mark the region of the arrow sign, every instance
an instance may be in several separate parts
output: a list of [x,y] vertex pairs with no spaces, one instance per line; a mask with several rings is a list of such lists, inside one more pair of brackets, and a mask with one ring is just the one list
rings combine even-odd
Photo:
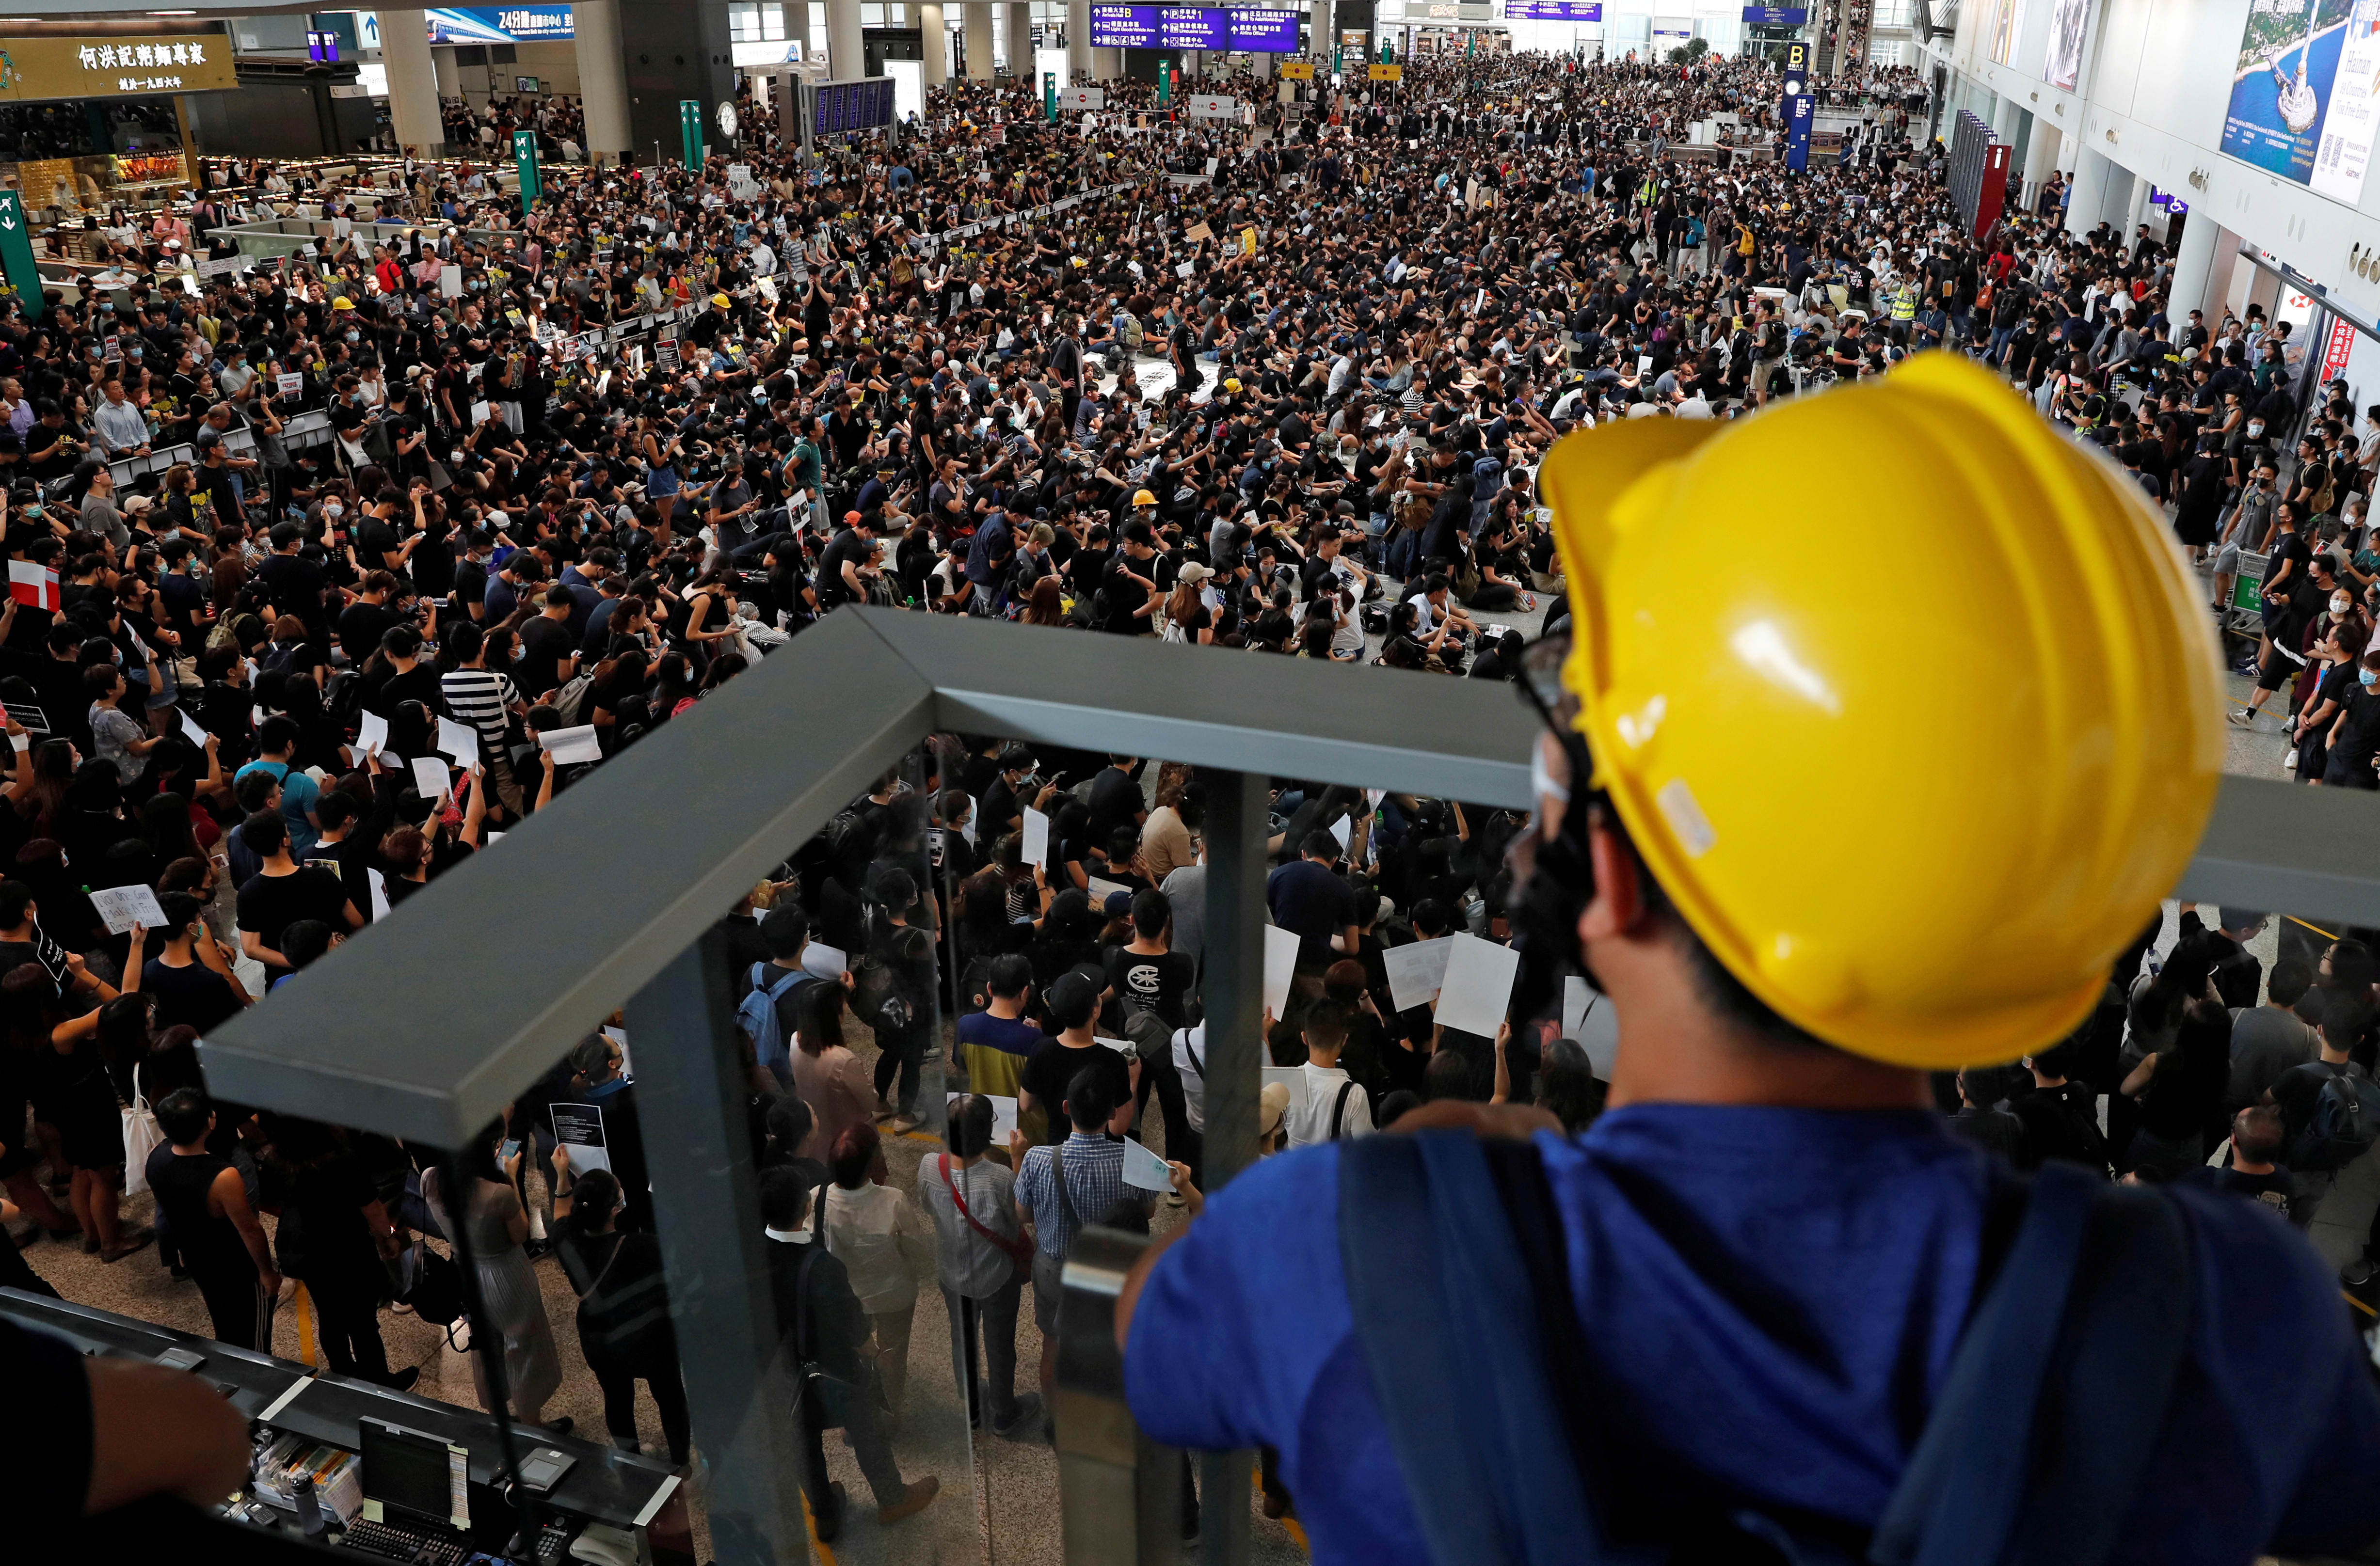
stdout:
[[17,291],[27,321],[39,322],[45,311],[42,283],[24,218],[19,192],[13,190],[0,190],[0,266],[9,285]]

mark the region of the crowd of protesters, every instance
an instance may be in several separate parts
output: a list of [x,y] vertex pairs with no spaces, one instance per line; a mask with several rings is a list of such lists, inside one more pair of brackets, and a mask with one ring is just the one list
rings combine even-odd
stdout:
[[[482,167],[409,162],[397,189],[325,192],[261,166],[122,246],[123,284],[0,322],[0,468],[9,488],[0,686],[17,759],[0,817],[0,1007],[6,1018],[0,1178],[30,1230],[116,1260],[148,1244],[199,1282],[218,1338],[260,1341],[254,1295],[305,1282],[331,1366],[398,1385],[375,1321],[420,1265],[411,1239],[468,1224],[519,1416],[536,1420],[561,1374],[531,1264],[557,1252],[613,1438],[635,1442],[634,1383],[648,1382],[675,1462],[688,1447],[625,1050],[590,1037],[470,1152],[455,1192],[385,1139],[209,1103],[194,1042],[602,764],[559,760],[540,737],[588,726],[601,758],[642,741],[840,605],[867,603],[1498,680],[1521,673],[1514,613],[1560,627],[1568,601],[1532,476],[1564,433],[1617,418],[1731,419],[1938,346],[1982,356],[2139,474],[2216,577],[2268,552],[2266,662],[2356,665],[2380,565],[2357,531],[2374,455],[2333,397],[2301,444],[2285,329],[2168,312],[2169,244],[2058,226],[2056,188],[1983,245],[1958,235],[1913,77],[1877,68],[1855,84],[1864,124],[1799,173],[1775,161],[1777,73],[1759,62],[1602,63],[1503,56],[1423,64],[1296,105],[1250,102],[1237,119],[1189,120],[1135,83],[1055,125],[1025,86],[951,82],[898,142],[829,146],[808,165],[747,105],[747,141],[702,167],[559,170],[529,212]],[[1053,1332],[1056,1268],[1084,1221],[1147,1221],[1199,1197],[1202,780],[1195,770],[940,735],[730,915],[780,1299],[848,1379],[883,1389],[835,1411],[887,1524],[932,1501],[893,1457],[921,1277],[938,1276],[978,1413],[1002,1435],[1045,1426],[1014,1381],[1021,1291]],[[2219,1178],[2283,1207],[2320,1198],[2288,1183],[2324,1079],[2373,1048],[2373,957],[2355,941],[2289,953],[2263,989],[2244,946],[2265,917],[2228,909],[2151,966],[2146,935],[2102,1016],[2025,1074],[1944,1078],[1960,1129],[2014,1159],[2179,1179],[2230,1143]],[[1270,907],[1302,940],[1296,1001],[1268,1043],[1308,1090],[1267,1099],[1269,1143],[1366,1134],[1431,1097],[1537,1099],[1579,1130],[1601,1102],[1586,1053],[1529,1018],[1492,1037],[1451,1032],[1390,993],[1383,951],[1456,931],[1507,940],[1512,813],[1281,781]],[[2373,787],[2373,698],[2325,674],[2295,695],[2321,780]],[[337,222],[318,253],[179,283],[178,259],[234,256],[222,230],[273,197]],[[121,1105],[154,1107],[153,1225],[128,1221]],[[618,1158],[574,1179],[549,1115],[558,1102],[603,1107]],[[1176,1190],[1150,1202],[1121,1184],[1123,1134],[1163,1147]],[[823,1537],[842,1524],[813,1412],[804,1477]],[[943,1129],[907,1192],[887,1184],[889,1140]],[[163,925],[113,929],[100,910],[120,887],[153,892]],[[1050,818],[1046,863],[1023,853],[1026,811]],[[40,1280],[9,1248],[0,1281]]]

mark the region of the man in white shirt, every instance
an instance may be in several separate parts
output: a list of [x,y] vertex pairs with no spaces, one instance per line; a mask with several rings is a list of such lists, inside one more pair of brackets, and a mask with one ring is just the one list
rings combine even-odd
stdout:
[[150,448],[151,433],[143,412],[126,399],[120,380],[111,377],[103,385],[103,399],[94,413],[93,427],[95,442],[109,457],[146,454]]
[[1369,1135],[1375,1130],[1372,1108],[1366,1091],[1337,1065],[1351,1025],[1350,1010],[1344,1003],[1326,999],[1317,1002],[1305,1016],[1301,1031],[1309,1056],[1302,1068],[1305,1090],[1302,1101],[1293,1099],[1286,1118],[1290,1147]]

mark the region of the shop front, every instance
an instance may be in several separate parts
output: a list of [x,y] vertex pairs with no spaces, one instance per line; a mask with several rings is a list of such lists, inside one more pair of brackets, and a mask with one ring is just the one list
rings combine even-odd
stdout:
[[28,211],[68,215],[156,199],[192,180],[189,95],[234,91],[237,86],[229,40],[220,31],[185,33],[39,34],[0,33],[0,183],[18,189]]

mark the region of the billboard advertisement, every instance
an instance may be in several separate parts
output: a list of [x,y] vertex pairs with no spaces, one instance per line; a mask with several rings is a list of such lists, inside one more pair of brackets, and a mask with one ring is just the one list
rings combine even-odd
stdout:
[[2221,142],[2225,153],[2350,204],[2359,201],[2380,115],[2380,0],[2252,0],[2242,36]]
[[2044,80],[2061,91],[2074,91],[2079,81],[2091,0],[2055,0],[2051,15],[2050,31],[2042,75]]
[[1996,64],[2006,65],[2010,63],[2013,51],[2022,32],[2027,0],[1991,0],[1985,11],[1988,24],[1987,45],[1990,59]]
[[1591,22],[1601,21],[1601,0],[1506,0],[1504,14],[1507,19]]
[[505,43],[574,40],[575,34],[571,7],[565,4],[506,7],[434,8],[424,11],[432,44]]
[[1808,7],[1790,7],[1775,6],[1743,6],[1740,18],[1743,24],[1798,27],[1807,24]]

